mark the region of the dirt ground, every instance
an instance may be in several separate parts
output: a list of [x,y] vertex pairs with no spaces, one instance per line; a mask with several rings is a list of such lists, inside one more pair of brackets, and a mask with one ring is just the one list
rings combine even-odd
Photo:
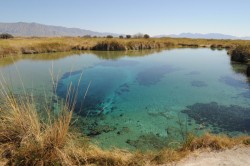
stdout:
[[207,152],[209,151],[200,152],[198,151],[184,159],[177,163],[171,164],[174,166],[250,166],[250,147],[235,147],[235,148],[222,151],[214,152]]

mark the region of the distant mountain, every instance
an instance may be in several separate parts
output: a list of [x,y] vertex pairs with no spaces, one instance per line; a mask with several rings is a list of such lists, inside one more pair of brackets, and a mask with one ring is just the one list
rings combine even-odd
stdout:
[[19,22],[17,23],[0,23],[0,33],[7,33],[11,34],[15,36],[36,36],[40,37],[44,36],[82,36],[86,35],[97,36],[104,36],[109,35],[118,36],[118,34],[110,33],[102,33],[89,30],[87,30],[76,28],[69,28],[58,26],[53,26],[40,24],[36,23],[31,23]]
[[[7,33],[11,34],[15,36],[35,36],[39,37],[54,36],[83,36],[87,35],[96,36],[104,36],[111,35],[116,37],[120,35],[121,34],[109,33],[104,33],[88,30],[77,28],[68,28],[60,26],[54,26],[35,23],[16,22],[18,23],[0,23],[0,34],[3,33]],[[250,37],[239,37],[217,33],[202,34],[200,33],[182,33],[178,35],[173,34],[169,35],[163,35],[153,36],[156,37],[164,37],[185,38],[193,38],[202,39],[200,38],[209,39],[237,39],[250,40]]]
[[182,38],[187,38],[204,39],[232,39],[234,40],[239,39],[246,40],[250,40],[250,37],[235,37],[237,36],[228,35],[217,33],[210,33],[206,34],[196,33],[182,33],[178,35],[173,34],[169,35],[159,35],[154,37],[165,37]]

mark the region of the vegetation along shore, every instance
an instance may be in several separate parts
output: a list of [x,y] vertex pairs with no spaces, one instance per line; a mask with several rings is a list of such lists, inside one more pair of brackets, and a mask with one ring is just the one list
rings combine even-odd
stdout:
[[123,51],[138,50],[153,49],[176,48],[200,48],[223,49],[227,49],[232,61],[244,63],[248,66],[246,73],[250,77],[250,65],[248,64],[250,57],[250,40],[226,40],[204,39],[173,38],[151,38],[147,37],[133,38],[129,35],[126,37],[113,38],[112,36],[108,36],[105,38],[100,38],[88,36],[86,37],[22,37],[18,37],[14,38],[10,35],[6,34],[1,36],[0,43],[0,57],[16,56],[24,54],[28,54],[51,53],[60,52],[79,51],[86,50],[109,51]]

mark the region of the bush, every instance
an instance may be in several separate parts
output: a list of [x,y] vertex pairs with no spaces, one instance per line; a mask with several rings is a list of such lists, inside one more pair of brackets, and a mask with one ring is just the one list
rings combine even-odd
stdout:
[[126,35],[126,38],[129,39],[131,38],[131,35]]
[[245,63],[249,61],[247,60],[250,59],[250,46],[242,46],[240,45],[238,46],[234,49],[231,51],[231,60],[233,61]]
[[118,37],[121,39],[125,38],[121,35]]
[[84,35],[83,38],[91,38],[91,35]]
[[7,33],[2,33],[4,34],[0,34],[0,39],[6,39],[13,38],[13,36],[12,35]]
[[[250,74],[250,64],[248,64],[247,71],[247,75],[249,78]],[[249,142],[250,142],[250,141],[249,140]]]
[[97,43],[92,49],[92,50],[96,50],[109,51],[121,51],[126,50],[126,49],[125,45],[122,44],[116,41],[110,40],[112,41],[106,40],[108,41],[102,41]]
[[150,38],[151,37],[147,34],[145,34],[144,37],[146,39]]
[[111,35],[107,35],[106,39],[107,38],[113,38],[113,36]]
[[143,34],[139,33],[136,34],[132,37],[135,38],[139,39],[144,37]]

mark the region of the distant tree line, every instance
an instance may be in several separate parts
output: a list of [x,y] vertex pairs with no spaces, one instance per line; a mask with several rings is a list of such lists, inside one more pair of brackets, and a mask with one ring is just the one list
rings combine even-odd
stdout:
[[[151,37],[147,34],[141,34],[139,33],[132,36],[133,35],[124,35],[126,36],[120,35],[119,38],[122,39],[124,38],[129,39],[133,38],[138,39],[143,38],[147,39]],[[13,38],[13,37],[12,35],[7,33],[2,33],[4,34],[0,34],[0,39],[6,39]],[[98,36],[85,35],[83,36],[81,37],[83,38],[97,38]],[[111,35],[106,35],[108,36],[104,36],[103,38],[115,38]]]
[[[151,37],[147,34],[143,34],[139,33],[132,36],[133,35],[124,35],[126,36],[121,35],[117,38],[123,39],[125,39],[123,38],[129,39],[133,38],[138,39],[144,38],[147,39]],[[114,36],[110,35],[108,35],[103,37],[97,36],[85,35],[81,37],[86,38],[98,38],[96,37],[103,38],[114,38]]]
[[0,39],[9,39],[14,37],[12,35],[7,33],[2,33],[4,34],[0,34]]

